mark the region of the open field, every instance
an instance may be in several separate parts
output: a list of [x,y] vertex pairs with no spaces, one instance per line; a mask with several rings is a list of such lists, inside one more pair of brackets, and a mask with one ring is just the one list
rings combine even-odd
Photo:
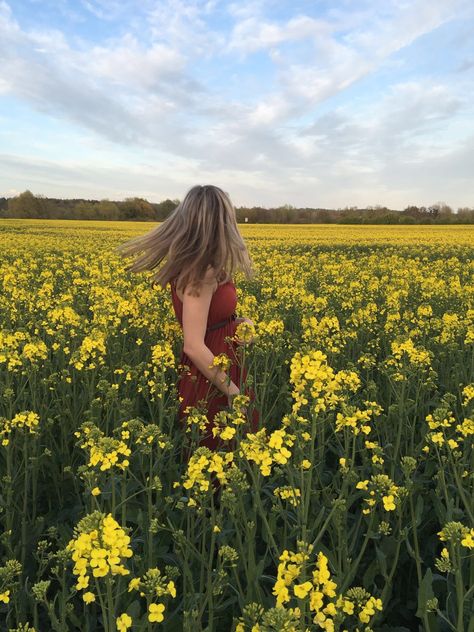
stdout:
[[[238,314],[256,322],[256,339],[244,356],[263,426],[258,434],[241,437],[239,409],[224,411],[220,426],[223,444],[236,434],[236,450],[212,453],[200,447],[187,467],[180,459],[182,445],[194,443],[202,412],[195,410],[187,433],[177,425],[176,363],[183,340],[173,313],[169,289],[151,288],[148,276],[123,273],[125,262],[112,252],[116,245],[155,226],[151,223],[35,220],[1,220],[0,229],[0,630],[70,631],[163,630],[171,632],[248,632],[324,630],[474,632],[474,226],[460,226],[240,225],[257,273],[251,281],[237,274]],[[210,476],[218,476],[223,490],[220,506],[214,506]]]

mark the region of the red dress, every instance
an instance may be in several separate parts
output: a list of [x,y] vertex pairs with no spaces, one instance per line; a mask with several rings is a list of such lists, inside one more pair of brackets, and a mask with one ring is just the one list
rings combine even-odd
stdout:
[[[255,401],[255,394],[252,388],[248,387],[242,391],[242,384],[245,380],[247,375],[247,369],[243,366],[240,351],[241,345],[234,341],[226,341],[225,337],[233,337],[238,324],[232,319],[237,303],[237,297],[235,285],[231,280],[219,285],[213,295],[210,303],[207,327],[225,321],[224,325],[212,330],[206,330],[204,342],[214,355],[224,353],[231,359],[231,365],[228,371],[233,382],[238,386],[240,390],[250,397],[250,402]],[[178,395],[182,400],[179,405],[178,418],[184,424],[186,406],[196,405],[200,401],[205,403],[208,421],[206,430],[199,441],[199,445],[206,446],[212,450],[218,449],[226,449],[227,442],[222,442],[219,438],[212,435],[213,420],[216,412],[228,407],[228,397],[203,375],[182,349],[179,361],[181,365],[186,365],[190,370],[182,369],[178,378]],[[182,328],[182,303],[176,292],[175,279],[170,282],[171,287],[172,301],[176,317]],[[259,428],[259,413],[254,407],[250,421],[250,428],[244,426],[244,431],[256,432]]]

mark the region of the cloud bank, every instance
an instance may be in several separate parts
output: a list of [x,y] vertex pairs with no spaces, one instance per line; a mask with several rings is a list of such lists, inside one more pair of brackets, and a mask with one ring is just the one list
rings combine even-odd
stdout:
[[215,183],[229,191],[235,204],[325,206],[384,204],[394,208],[443,200],[455,206],[474,206],[474,115],[471,95],[474,83],[473,4],[463,0],[399,0],[350,2],[345,0],[320,4],[317,13],[309,2],[188,0],[143,1],[95,0],[0,2],[0,195],[27,188],[51,196],[123,199],[128,195],[140,195],[152,200],[181,197],[195,183]]

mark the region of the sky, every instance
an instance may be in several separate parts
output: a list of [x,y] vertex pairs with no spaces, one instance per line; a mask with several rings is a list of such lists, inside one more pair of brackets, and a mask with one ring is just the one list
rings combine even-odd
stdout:
[[119,0],[0,0],[0,196],[12,197],[25,190],[51,197],[121,200],[135,195],[156,203],[165,199],[181,199],[196,184],[215,184],[227,192],[235,205],[274,207],[282,205],[335,208],[382,205],[395,209],[444,202],[455,208],[474,205],[474,0]]

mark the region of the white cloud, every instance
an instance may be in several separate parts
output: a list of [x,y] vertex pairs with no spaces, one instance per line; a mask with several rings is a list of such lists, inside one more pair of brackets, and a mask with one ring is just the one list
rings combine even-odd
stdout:
[[77,55],[77,62],[93,76],[106,79],[112,83],[141,88],[153,92],[158,91],[163,78],[173,81],[185,69],[186,61],[183,55],[163,44],[156,42],[147,48],[142,46],[134,35],[127,33],[120,40],[109,46],[95,46]]
[[242,57],[257,50],[269,48],[286,41],[299,40],[311,37],[327,37],[331,31],[331,26],[327,21],[315,19],[304,15],[299,15],[292,18],[283,25],[261,21],[258,17],[247,17],[237,23],[233,30],[226,50],[231,52],[235,50],[242,53]]
[[224,45],[226,37],[224,33],[210,27],[207,22],[207,18],[214,10],[216,3],[203,0],[163,0],[146,10],[147,23],[152,39],[162,41],[173,48],[177,48],[191,57],[195,60],[197,56],[210,59],[213,55],[217,55]]

